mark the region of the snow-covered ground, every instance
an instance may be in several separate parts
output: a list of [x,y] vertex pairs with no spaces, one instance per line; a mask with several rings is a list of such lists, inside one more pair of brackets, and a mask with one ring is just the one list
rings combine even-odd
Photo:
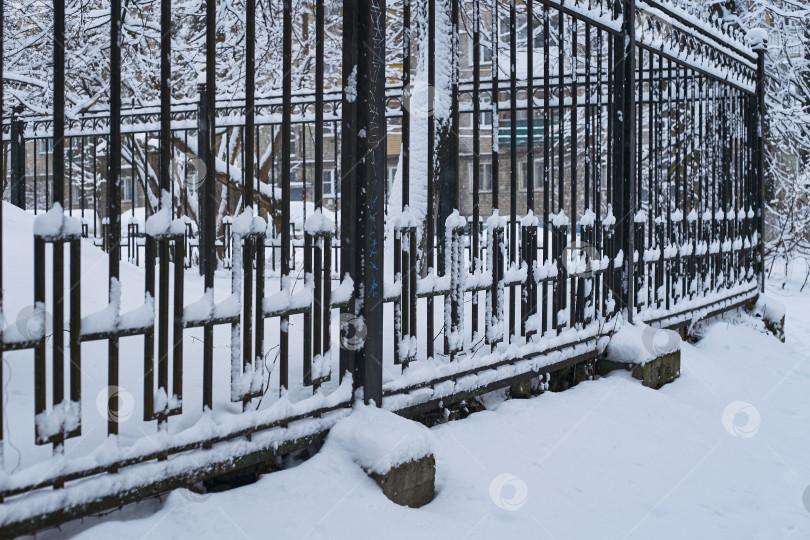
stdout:
[[488,410],[434,428],[438,491],[434,501],[421,509],[399,507],[387,500],[374,482],[354,463],[342,445],[329,440],[318,454],[300,465],[262,477],[257,483],[223,493],[198,495],[181,489],[167,496],[46,533],[43,537],[77,533],[80,538],[194,537],[199,538],[486,538],[517,537],[558,539],[623,538],[801,539],[810,537],[810,355],[810,291],[797,292],[804,273],[799,271],[784,290],[769,286],[769,294],[784,301],[787,309],[786,344],[759,331],[758,322],[746,316],[729,316],[702,326],[703,339],[695,345],[683,344],[681,378],[658,391],[648,389],[622,371],[560,393],[546,393],[534,399],[503,401],[488,395]]

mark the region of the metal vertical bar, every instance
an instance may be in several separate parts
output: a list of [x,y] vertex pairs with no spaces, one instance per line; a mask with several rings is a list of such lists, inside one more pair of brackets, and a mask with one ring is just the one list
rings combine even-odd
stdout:
[[[673,203],[672,199],[673,185],[673,162],[672,158],[673,120],[672,96],[673,92],[672,69],[672,61],[667,58],[667,68],[662,73],[667,89],[667,94],[665,100],[665,114],[662,115],[665,122],[664,141],[666,153],[664,163],[666,178],[664,197],[666,201],[664,232],[664,241],[662,245],[662,252],[671,246],[673,239],[673,225],[671,217]],[[673,270],[673,262],[670,257],[665,257],[664,269],[665,273],[665,307],[669,310],[674,299],[672,294]]]
[[[348,274],[354,281],[353,298],[348,307],[341,309],[342,319],[356,316],[355,302],[362,285],[353,278],[358,274],[359,248],[357,241],[358,214],[363,211],[356,203],[354,194],[358,180],[363,171],[358,169],[358,133],[361,128],[358,124],[357,112],[358,108],[356,87],[358,74],[358,0],[348,0],[343,2],[342,85],[341,150],[341,214],[340,233],[341,259],[340,266],[341,276]],[[354,348],[340,347],[340,381],[347,373],[355,376],[357,369],[357,353]],[[353,386],[357,387],[358,381],[356,375],[353,379]]]
[[[255,0],[246,0],[245,59],[245,119],[243,152],[244,204],[245,209],[253,209],[254,201],[254,168],[255,120]],[[254,256],[254,237],[246,236],[243,242],[243,259],[242,266],[243,272],[242,325],[242,355],[243,367],[254,362],[251,331],[253,327],[253,288],[252,271]],[[263,325],[262,311],[256,311],[256,326]],[[263,240],[259,239],[256,249],[261,251],[263,247]],[[232,237],[232,241],[243,241],[238,237]]]
[[[534,122],[534,72],[533,68],[534,56],[534,17],[533,0],[526,0],[527,49],[526,106],[527,128],[526,175],[526,202],[527,214],[534,211]],[[523,258],[528,267],[527,278],[525,283],[526,291],[521,295],[522,301],[521,334],[526,335],[527,331],[526,324],[530,316],[536,313],[537,307],[536,283],[534,277],[534,268],[537,257],[536,228],[529,232],[529,238],[524,240],[525,248]]]
[[[548,233],[550,194],[551,139],[550,72],[550,10],[548,4],[543,4],[543,140],[543,215],[541,225],[542,229],[542,253],[544,266],[549,259],[549,247],[550,237]],[[544,280],[542,286],[541,325],[541,335],[548,331],[548,281]]]
[[[169,352],[169,318],[170,314],[169,303],[169,240],[161,237],[157,242],[159,262],[158,271],[159,277],[158,330],[158,389],[164,391],[167,398],[171,397],[168,386]],[[159,420],[159,429],[164,428],[165,417]],[[168,189],[162,189],[161,191],[168,194]]]
[[[290,271],[290,193],[291,111],[292,27],[292,9],[291,0],[283,0],[283,42],[282,46],[283,78],[282,88],[281,179],[282,190],[281,259],[281,283],[282,291],[286,286],[285,281],[289,279]],[[284,393],[289,386],[288,371],[289,337],[288,332],[289,316],[283,315],[281,319],[279,371],[280,383],[280,392]]]
[[491,70],[492,84],[491,98],[492,114],[492,156],[491,160],[492,174],[491,183],[492,195],[491,193],[493,215],[499,211],[499,125],[500,121],[499,110],[499,102],[500,98],[499,81],[500,76],[499,65],[499,27],[498,0],[492,0],[491,21],[491,44],[492,66]]
[[[443,176],[448,176],[451,184],[451,210],[459,210],[459,158],[460,146],[459,142],[460,130],[459,95],[460,59],[458,39],[459,33],[459,0],[451,0],[451,109],[449,149],[450,153],[450,170],[444,166]],[[449,296],[451,328],[445,328],[445,345],[448,345],[447,334],[458,334],[458,345],[445,347],[446,353],[452,354],[463,345],[462,322],[464,315],[464,292],[452,291]],[[463,241],[452,231],[448,233],[446,223],[442,223],[442,229],[445,233],[445,238],[456,239],[444,248],[451,250],[449,262],[449,267],[445,266],[445,273],[450,272],[453,276],[455,263],[463,267],[463,248],[461,254],[461,260],[453,250],[455,244]]]
[[[4,470],[4,403],[5,398],[4,393],[3,358],[3,349],[2,345],[5,322],[0,325],[0,471]],[[4,14],[5,4],[4,0],[0,0],[0,127],[3,123],[4,91],[3,93],[4,81],[4,63],[5,59],[4,50],[4,25],[5,19]],[[3,286],[3,217],[2,204],[0,201],[0,317],[5,318],[5,312]],[[2,149],[2,144],[0,141],[0,171],[4,170],[5,153]],[[0,497],[1,503],[4,497]],[[34,151],[36,155],[36,147]]]
[[[97,230],[98,217],[97,204],[97,180],[98,176],[97,165],[97,156],[98,138],[93,136],[93,209],[93,235],[94,239],[98,237]],[[46,180],[46,186],[47,184],[47,178]]]
[[[312,323],[315,310],[315,306],[318,302],[317,293],[320,292],[317,284],[314,285],[311,308],[303,314],[304,323],[303,328],[303,342],[302,346],[303,358],[303,380],[305,385],[312,385],[313,324]],[[304,279],[307,287],[313,286],[312,273],[313,275],[313,236],[308,233],[304,227]]]
[[[25,144],[24,133],[25,123],[17,117],[12,116],[10,131],[10,143],[11,149],[10,164],[10,203],[24,210],[26,209],[25,190]],[[22,110],[22,106],[17,106],[13,110],[18,115]],[[36,185],[36,177],[34,177],[34,185]]]
[[[480,245],[480,122],[481,117],[480,96],[480,81],[481,61],[480,54],[481,50],[480,35],[480,0],[473,0],[473,32],[472,36],[473,46],[473,123],[473,162],[472,179],[473,215],[470,229],[471,235],[471,252],[472,273],[482,272]],[[475,336],[478,330],[479,310],[479,292],[472,292],[471,322],[471,339]]]
[[[323,89],[324,63],[324,7],[323,0],[316,0],[315,15],[316,22],[315,37],[316,44],[315,105],[315,155],[313,185],[316,211],[322,209],[323,203]],[[328,314],[329,306],[323,302],[323,282],[330,280],[330,273],[328,268],[324,269],[324,250],[328,253],[331,246],[327,245],[327,238],[320,236],[314,238],[315,244],[314,263],[314,293],[313,316],[314,332],[312,337],[315,357],[321,356],[327,351],[321,339],[328,321],[323,314],[325,310]]]
[[81,328],[81,239],[75,238],[70,241],[70,319],[69,324],[70,334],[69,338],[70,354],[70,400],[75,403],[81,403],[81,346],[80,342]]
[[[705,146],[704,135],[704,75],[700,74],[698,77],[698,104],[697,111],[698,137],[699,145],[697,158],[698,162],[697,184],[698,224],[696,228],[697,235],[696,242],[706,241],[703,228],[703,212],[705,208],[704,191],[703,187],[704,165],[704,150]],[[696,271],[697,273],[697,280],[702,290],[703,285],[705,262],[705,256],[701,254]],[[698,295],[701,290],[697,290]]]
[[[697,87],[695,71],[691,70],[688,84],[689,92],[689,99],[688,113],[690,121],[689,124],[689,172],[686,176],[689,180],[689,208],[690,214],[695,211],[696,202],[695,195],[695,183],[699,183],[699,169],[697,166],[697,159],[695,143],[696,137],[697,112],[695,104]],[[692,245],[692,255],[689,259],[688,286],[689,298],[693,297],[693,288],[696,283],[696,267],[697,243],[698,239],[697,232],[700,229],[695,226],[695,221],[688,220],[687,228],[688,236],[687,241]]]
[[[330,322],[331,318],[331,248],[332,235],[327,235],[322,238],[323,266],[324,277],[323,284],[322,317],[322,344],[321,349],[324,355],[331,350]],[[258,278],[258,268],[257,270],[257,280]],[[257,351],[261,350],[257,346]]]
[[[565,50],[564,27],[564,16],[562,11],[557,13],[558,21],[557,95],[557,106],[558,120],[557,124],[558,146],[557,166],[558,178],[557,185],[558,195],[557,210],[562,213],[565,207],[564,194],[564,158],[565,146],[564,101],[565,95],[564,80],[564,64]],[[561,237],[556,224],[553,228],[553,241],[554,258],[557,263],[558,268],[552,313],[552,325],[556,328],[563,324],[558,318],[560,312],[564,309],[566,296],[567,274],[565,265],[561,258],[563,252]]]
[[245,61],[245,115],[244,148],[244,206],[249,207],[253,205],[254,193],[254,141],[255,119],[255,0],[246,0]]
[[[38,176],[37,163],[38,161],[37,156],[38,152],[36,146],[38,141],[35,138],[33,141],[34,146],[33,153],[33,178],[34,212],[35,216],[38,212],[38,181],[37,183]],[[4,154],[4,152],[0,152],[0,154]],[[5,169],[0,168],[1,171]],[[2,57],[0,54],[0,60]],[[47,207],[45,210],[47,211]]]
[[369,403],[374,402],[378,407],[382,406],[383,344],[383,288],[384,253],[383,249],[386,128],[385,111],[385,0],[361,0],[359,43],[361,71],[362,75],[358,80],[358,96],[361,100],[360,114],[367,115],[367,137],[368,151],[365,158],[365,185],[358,192],[367,209],[367,220],[364,231],[363,260],[363,318],[366,322],[367,334],[362,350],[364,381],[364,402]]
[[[571,87],[570,91],[571,101],[571,122],[570,179],[570,244],[576,245],[577,223],[577,190],[578,148],[577,143],[579,134],[577,122],[578,105],[577,101],[578,95],[577,72],[578,42],[578,25],[576,17],[571,17]],[[577,321],[577,299],[578,289],[581,289],[580,279],[572,276],[569,283],[569,323],[572,329]]]
[[[203,222],[205,226],[201,232],[205,238],[204,249],[200,258],[204,265],[204,285],[206,293],[213,294],[214,280],[214,273],[216,266],[216,249],[215,242],[216,226],[215,205],[216,163],[215,155],[216,127],[216,112],[215,107],[216,83],[216,0],[206,0],[206,69],[205,96],[206,108],[205,112],[207,132],[203,133],[206,139],[204,159],[207,173],[210,177],[202,185]],[[204,326],[203,375],[203,408],[213,409],[213,325],[208,323]]]
[[184,275],[185,243],[183,238],[174,238],[174,287],[173,310],[173,343],[172,358],[173,362],[172,369],[172,392],[178,403],[182,405],[183,393],[183,319],[184,297]]
[[[586,21],[584,26],[585,34],[585,41],[584,45],[585,57],[585,107],[584,140],[585,152],[584,159],[585,163],[584,172],[584,208],[586,212],[591,209],[591,198],[594,198],[594,205],[598,206],[597,195],[592,193],[592,184],[591,180],[592,172],[599,164],[593,160],[593,147],[595,143],[592,139],[593,135],[592,129],[593,115],[592,107],[591,70],[592,54],[591,50],[592,30],[591,24]],[[594,235],[599,226],[595,224],[590,227],[590,233],[587,237],[583,238],[583,242],[590,245],[592,254],[595,241]],[[596,286],[597,280],[591,277],[589,297],[591,308],[595,310]],[[587,264],[591,265],[593,261],[589,260]],[[597,87],[600,92],[602,87]],[[592,316],[596,315],[595,311]]]
[[49,171],[51,166],[49,156],[53,139],[44,138],[45,150],[45,177],[44,181],[45,189],[45,206],[44,210],[47,211],[50,205],[50,196],[51,190],[50,181],[51,175]]
[[[144,421],[151,421],[154,416],[154,352],[155,332],[154,325],[151,329],[144,333],[144,363],[143,368],[144,372],[143,379],[144,407]],[[155,298],[155,274],[156,240],[147,234],[145,241],[145,296]],[[165,306],[160,305],[158,309],[162,310]]]
[[[403,0],[402,37],[403,44],[402,55],[403,68],[400,110],[402,117],[402,131],[401,166],[400,175],[402,180],[401,203],[400,211],[404,212],[409,205],[409,172],[410,163],[409,148],[410,124],[410,0]],[[401,286],[401,293],[394,305],[395,318],[394,339],[394,354],[396,363],[402,364],[407,362],[408,354],[402,354],[402,342],[405,337],[410,347],[410,319],[409,315],[410,301],[409,282],[407,260],[409,254],[405,253],[405,261],[403,261],[403,234],[403,230],[399,227],[395,232],[394,263],[395,279],[399,279]]]
[[[34,402],[35,406],[34,412],[36,416],[45,412],[46,407],[46,337],[43,332],[38,338],[38,342],[35,346],[34,361],[35,398]],[[44,314],[46,297],[46,289],[45,278],[46,274],[45,263],[45,242],[43,238],[35,236],[34,241],[34,310],[39,314]]]
[[617,240],[624,253],[624,277],[619,280],[617,291],[624,288],[624,295],[618,294],[618,307],[627,307],[628,322],[633,323],[634,301],[632,288],[634,269],[632,262],[634,248],[633,219],[635,204],[635,190],[632,183],[635,177],[635,64],[635,0],[621,0],[622,22],[622,33],[614,38],[615,51],[622,56],[616,59],[616,75],[615,80],[621,114],[617,119],[617,129],[616,164],[614,180],[614,211],[617,217]]
[[[120,260],[120,192],[119,187],[121,160],[121,52],[120,44],[121,8],[121,0],[111,0],[110,34],[111,38],[110,95],[110,158],[107,187],[108,224],[107,228],[108,266],[110,302],[112,300],[113,281],[118,280]],[[118,384],[118,367],[119,344],[117,336],[108,340],[108,399],[110,411],[108,415],[108,435],[118,435],[118,413],[119,399],[117,390]],[[54,170],[56,175],[57,162],[62,159],[55,157]]]
[[409,325],[411,332],[411,340],[410,357],[414,357],[416,354],[412,347],[417,335],[417,272],[418,256],[417,251],[416,228],[411,228],[409,234],[409,276],[410,280],[409,291],[409,304],[410,302],[409,312],[410,318]]
[[765,282],[764,269],[765,265],[764,238],[764,202],[765,198],[764,169],[765,141],[764,137],[765,95],[765,60],[766,44],[764,40],[756,50],[757,56],[756,94],[757,98],[757,106],[755,107],[754,122],[756,130],[756,177],[758,200],[757,211],[759,238],[759,250],[758,273],[760,277],[760,291],[765,293]]
[[324,97],[323,93],[324,61],[324,7],[323,0],[316,0],[316,27],[315,34],[316,38],[315,91],[315,155],[314,172],[315,176],[313,182],[316,208],[322,208],[323,200],[323,103]]
[[[510,182],[510,210],[509,233],[509,260],[514,264],[518,263],[517,242],[517,167],[517,75],[516,71],[517,63],[517,23],[516,0],[510,0],[509,8],[510,54]],[[515,296],[516,288],[513,282],[509,288],[509,304],[508,308],[509,332],[507,343],[511,342],[511,337],[515,334],[516,300]]]
[[[435,146],[436,120],[435,115],[431,114],[428,120],[427,159],[427,200],[425,233],[427,237],[425,246],[427,262],[425,266],[428,274],[435,271],[434,257],[435,225],[434,207],[435,159]],[[428,0],[428,89],[434,89],[436,82],[435,55],[435,42],[436,38],[435,23],[435,0]],[[434,297],[431,295],[426,298],[426,344],[427,358],[434,357]],[[428,91],[428,111],[435,111],[435,101],[434,92]]]
[[[160,66],[161,72],[160,95],[160,105],[159,184],[160,196],[159,207],[162,208],[166,202],[173,207],[173,200],[163,200],[169,197],[171,146],[171,22],[171,0],[161,0],[161,19]],[[169,324],[169,241],[161,238],[158,242],[159,272],[158,328],[158,388],[165,393],[167,400],[171,397],[168,386]],[[159,411],[158,429],[166,429],[165,411]],[[144,175],[145,186],[148,185],[148,170],[145,162]],[[136,203],[135,191],[133,189],[133,210]],[[144,145],[145,153],[148,147]],[[135,237],[130,241],[135,243]]]
[[254,337],[255,341],[254,346],[254,362],[263,362],[264,354],[264,318],[261,316],[262,312],[262,304],[264,296],[265,262],[264,234],[258,237],[258,247],[256,250],[256,276],[255,305],[256,321]]
[[[499,108],[500,93],[499,86],[500,71],[499,66],[499,22],[498,1],[493,1],[491,11],[491,42],[492,65],[491,69],[492,85],[491,99],[492,115],[491,156],[491,206],[493,216],[499,215],[499,125],[500,121]],[[503,254],[501,248],[503,231],[499,226],[488,228],[488,247],[492,278],[492,285],[489,293],[490,299],[487,312],[487,328],[492,327],[492,322],[496,320],[502,329],[502,297],[501,286],[503,271]],[[497,332],[491,336],[487,335],[487,341],[494,347],[503,337],[501,332]]]
[[[52,404],[55,407],[64,401],[64,274],[64,242],[57,241],[52,244],[53,252],[53,280],[52,284],[53,304],[53,319],[52,380],[52,393],[53,397]],[[54,436],[54,454],[60,454],[64,453],[63,444],[63,434]]]
[[591,67],[592,57],[591,50],[592,28],[589,22],[585,22],[584,28],[585,32],[585,41],[584,45],[585,57],[585,62],[584,66],[585,76],[584,82],[585,86],[585,111],[584,134],[585,167],[584,168],[584,209],[587,210],[591,208],[592,187],[591,182],[591,175],[594,165],[592,161],[592,110]]
[[403,270],[402,257],[403,253],[402,248],[402,231],[398,226],[394,228],[394,251],[393,255],[394,275],[394,280],[400,282],[400,293],[396,298],[394,302],[394,360],[396,364],[401,364],[405,355],[402,355],[402,350],[401,343],[407,327],[407,320],[408,303],[401,300],[408,298],[408,287],[409,283],[405,277],[406,273]]
[[74,138],[70,137],[69,143],[68,160],[67,187],[68,185],[68,212],[72,217],[73,205],[73,161],[74,153],[73,148]]
[[[86,137],[80,137],[81,148],[80,157],[81,165],[80,172],[81,170],[80,187],[80,206],[81,212],[82,234],[84,234],[84,225],[86,201],[85,190],[85,155]],[[82,121],[81,125],[82,131],[84,127],[84,124]]]
[[[65,108],[65,0],[54,0],[54,33],[53,72],[54,76],[53,85],[53,180],[53,194],[54,202],[63,203],[64,195],[64,130]],[[115,47],[110,52],[115,55]]]
[[[711,208],[711,213],[709,216],[710,236],[712,244],[719,241],[716,216],[717,214],[717,147],[718,143],[717,124],[717,116],[718,112],[717,101],[717,82],[710,78],[709,83],[709,119],[710,123],[707,130],[707,134],[711,142],[708,148],[711,153],[710,167],[711,167],[710,175],[707,175],[706,181],[708,190],[707,194]],[[712,253],[708,256],[709,262],[709,286],[713,289],[717,281],[717,253]]]
[[[135,134],[131,133],[131,147],[132,151],[130,160],[131,170],[130,178],[131,196],[130,206],[131,210],[131,216],[135,218],[135,207],[137,199],[137,191],[136,176],[137,168],[135,164],[136,154],[136,143]],[[146,182],[148,177],[149,163],[148,155],[149,153],[149,147],[146,143],[149,138],[149,133],[145,131],[144,135],[143,158],[143,171],[144,179]],[[137,254],[137,249],[133,250],[133,259]],[[132,250],[132,245],[128,247]]]

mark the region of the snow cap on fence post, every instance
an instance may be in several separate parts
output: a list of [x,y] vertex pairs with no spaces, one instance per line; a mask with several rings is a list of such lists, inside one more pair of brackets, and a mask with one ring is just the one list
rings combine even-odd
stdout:
[[761,51],[766,48],[767,38],[767,29],[763,28],[751,28],[748,32],[746,37],[750,47],[755,51]]

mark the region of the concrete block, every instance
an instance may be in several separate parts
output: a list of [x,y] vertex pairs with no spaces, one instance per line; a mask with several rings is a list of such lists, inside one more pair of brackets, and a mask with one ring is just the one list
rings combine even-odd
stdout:
[[613,361],[608,358],[600,359],[597,363],[597,373],[602,376],[616,369],[625,369],[631,372],[632,376],[641,381],[644,386],[657,389],[677,379],[680,374],[680,349],[654,358],[642,363],[619,362]]
[[432,501],[435,493],[435,460],[433,455],[428,455],[416,460],[407,462],[393,467],[383,474],[371,472],[369,476],[378,484],[387,498],[393,502],[399,505],[417,508],[425,505]]

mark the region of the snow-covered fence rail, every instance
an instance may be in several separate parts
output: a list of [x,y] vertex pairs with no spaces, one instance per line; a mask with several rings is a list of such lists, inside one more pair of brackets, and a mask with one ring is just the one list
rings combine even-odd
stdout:
[[[281,39],[274,92],[256,97],[254,76],[272,68],[255,64],[255,2],[245,1],[245,79],[238,97],[229,100],[217,92],[216,20],[205,16],[206,68],[195,99],[172,100],[172,9],[161,1],[160,102],[122,108],[120,1],[111,2],[110,86],[95,109],[66,113],[65,49],[55,49],[53,115],[38,118],[17,110],[7,130],[11,201],[34,214],[4,203],[0,217],[2,299],[0,409],[0,521],[3,534],[33,530],[262,463],[318,441],[358,398],[412,417],[518,383],[547,384],[553,373],[596,359],[617,327],[630,321],[681,328],[700,318],[740,306],[757,295],[762,277],[762,51],[692,7],[655,0],[538,1],[442,0],[420,3],[362,0],[340,4],[340,58],[328,55],[324,0],[315,0],[308,27],[295,43],[293,2],[272,4],[279,16],[266,19]],[[54,29],[57,44],[65,22],[62,0],[55,0]]]

